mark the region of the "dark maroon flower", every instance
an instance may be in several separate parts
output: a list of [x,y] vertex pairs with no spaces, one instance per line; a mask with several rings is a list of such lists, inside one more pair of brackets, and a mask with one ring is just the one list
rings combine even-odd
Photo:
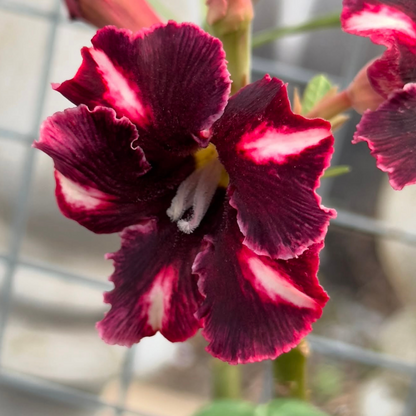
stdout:
[[[381,95],[385,101],[374,111],[365,112],[354,136],[354,143],[366,141],[376,159],[378,167],[389,175],[390,182],[393,188],[399,190],[405,186],[416,182],[416,132],[414,128],[416,92],[415,84],[416,80],[416,2],[412,0],[344,0],[341,18],[344,30],[352,34],[369,37],[374,43],[382,45],[387,48],[383,56],[368,67],[367,74],[370,83],[374,90],[375,97]],[[374,103],[379,100],[375,98]]]
[[97,233],[121,232],[122,245],[119,251],[107,256],[114,261],[115,269],[111,279],[116,287],[104,299],[113,306],[98,326],[102,338],[109,343],[129,346],[159,331],[170,341],[184,341],[202,326],[212,354],[232,363],[256,361],[274,357],[296,345],[311,329],[311,324],[320,317],[328,297],[317,281],[318,256],[333,211],[322,207],[315,191],[332,154],[333,139],[329,124],[322,120],[308,120],[291,112],[285,84],[268,76],[246,87],[228,100],[230,80],[221,43],[195,26],[170,22],[136,34],[110,27],[100,30],[92,40],[93,48],[82,50],[83,62],[76,77],[54,87],[78,106],[49,117],[42,126],[40,141],[34,144],[54,159],[56,172],[56,196],[63,214]]

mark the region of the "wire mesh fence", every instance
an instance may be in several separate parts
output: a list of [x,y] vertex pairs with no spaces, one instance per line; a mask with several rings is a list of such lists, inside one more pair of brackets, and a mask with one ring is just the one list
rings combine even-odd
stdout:
[[[55,0],[52,11],[43,11],[36,7],[16,3],[12,1],[0,0],[0,10],[24,16],[33,16],[48,22],[48,35],[44,50],[41,74],[37,95],[37,104],[32,129],[28,134],[0,127],[0,139],[18,142],[24,149],[24,155],[19,171],[19,179],[18,194],[13,214],[7,251],[0,254],[0,259],[6,264],[0,296],[0,355],[3,349],[5,334],[14,297],[13,287],[16,270],[21,267],[81,286],[86,286],[98,291],[108,290],[112,285],[45,263],[23,259],[21,255],[21,249],[29,214],[29,201],[33,186],[34,167],[37,155],[31,147],[31,142],[37,138],[45,107],[45,103],[58,27],[68,24],[62,13],[60,0]],[[9,370],[0,362],[0,384],[31,393],[40,397],[91,410],[107,408],[121,415],[157,416],[134,411],[125,407],[126,392],[131,381],[131,364],[133,354],[130,349],[125,354],[119,381],[121,387],[117,404],[107,403],[96,395],[40,378]],[[404,374],[411,377],[411,383],[402,412],[402,416],[413,416],[416,411],[416,365],[398,358],[338,341],[315,335],[308,336],[313,351],[338,360],[352,361]],[[332,227],[338,227],[353,233],[361,233],[384,239],[390,239],[411,245],[416,245],[416,235],[396,228],[378,220],[354,213],[338,209],[338,217],[332,221]],[[253,71],[257,76],[266,73],[300,85],[306,84],[315,73],[310,70],[257,57],[253,61]],[[359,60],[357,56],[362,52],[358,46],[349,60],[349,66],[345,69],[343,77],[334,77],[333,81],[345,86],[359,68]],[[270,396],[272,379],[267,371],[263,386],[262,400],[266,400]]]

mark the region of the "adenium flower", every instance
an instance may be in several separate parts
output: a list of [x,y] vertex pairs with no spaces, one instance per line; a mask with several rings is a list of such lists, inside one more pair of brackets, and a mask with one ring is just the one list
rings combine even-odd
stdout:
[[374,61],[371,61],[360,70],[348,87],[346,91],[349,101],[349,107],[353,107],[359,114],[363,114],[367,110],[376,110],[381,103],[385,101],[385,98],[377,92],[372,85],[368,76],[368,70]]
[[114,262],[115,270],[110,279],[116,287],[104,297],[112,307],[97,327],[107,343],[129,346],[159,331],[170,341],[183,341],[193,336],[201,326],[211,354],[232,363],[246,363],[274,357],[296,345],[311,329],[311,324],[320,317],[328,297],[317,281],[318,257],[333,210],[322,207],[315,191],[332,154],[333,139],[328,122],[319,119],[309,120],[291,112],[285,85],[279,80],[268,76],[246,87],[229,99],[230,80],[221,43],[194,25],[170,22],[136,34],[110,27],[98,31],[89,49],[82,49],[83,63],[74,78],[54,87],[77,106],[55,114],[42,124],[40,139],[34,146],[51,156],[55,162],[56,198],[63,214],[97,233],[121,232],[121,249],[106,256]]
[[137,31],[144,27],[149,27],[162,21],[145,0],[65,0],[67,8],[72,19],[81,19],[99,28],[109,25],[114,25],[120,28],[125,28],[133,31]]
[[[346,32],[357,35],[369,37],[374,43],[382,45],[387,48],[382,57],[370,64],[367,71],[368,79],[374,91],[372,103],[377,104],[378,96],[382,97],[380,106],[370,107],[376,111],[369,110],[365,112],[354,136],[354,143],[362,141],[367,142],[372,154],[376,159],[378,168],[388,173],[391,185],[395,189],[400,190],[405,186],[416,182],[416,132],[414,126],[416,115],[416,3],[412,0],[344,0],[341,18],[343,28]],[[355,96],[359,94],[358,88],[355,88]],[[369,89],[365,87],[365,93],[369,94]]]

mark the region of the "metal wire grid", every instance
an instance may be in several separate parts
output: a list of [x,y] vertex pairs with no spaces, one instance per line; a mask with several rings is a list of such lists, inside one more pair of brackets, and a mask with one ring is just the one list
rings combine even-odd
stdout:
[[[41,18],[49,21],[49,35],[44,54],[43,67],[38,93],[38,104],[32,132],[28,135],[0,128],[0,139],[19,141],[26,148],[20,175],[20,184],[16,208],[11,226],[11,235],[7,253],[0,255],[6,266],[0,300],[0,358],[13,295],[13,280],[17,267],[21,266],[61,279],[81,285],[89,286],[101,291],[110,289],[111,284],[101,282],[45,264],[22,260],[19,256],[28,217],[29,201],[36,155],[30,145],[37,136],[45,103],[45,99],[58,26],[68,22],[60,15],[60,0],[55,0],[53,10],[45,13],[34,7],[20,5],[8,0],[0,0],[0,10]],[[0,361],[0,385],[4,385],[51,400],[86,409],[96,410],[102,408],[113,409],[117,415],[157,416],[128,409],[124,406],[126,393],[131,380],[131,366],[133,358],[133,349],[126,352],[120,379],[121,388],[118,405],[102,401],[98,396],[42,379],[7,370]],[[346,360],[386,369],[410,376],[411,380],[407,399],[401,416],[414,416],[416,411],[416,365],[394,357],[316,335],[308,337],[313,350],[325,356],[341,360]],[[381,221],[338,209],[338,217],[332,221],[332,227],[338,227],[363,234],[396,240],[409,245],[416,245],[416,234],[396,229]],[[312,71],[260,58],[253,58],[253,73],[262,74],[267,73],[300,84],[306,84],[316,73]],[[360,49],[358,40],[357,46],[342,77],[332,80],[341,85],[345,85],[358,70]],[[267,400],[271,394],[271,377],[265,377],[262,401]]]

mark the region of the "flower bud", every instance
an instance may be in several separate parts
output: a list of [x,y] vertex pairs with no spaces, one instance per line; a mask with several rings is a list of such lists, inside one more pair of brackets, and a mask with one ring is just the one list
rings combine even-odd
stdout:
[[99,28],[109,25],[113,25],[122,28],[129,29],[133,31],[137,31],[144,27],[148,27],[162,21],[145,0],[65,0],[71,19],[81,19]]
[[367,73],[368,67],[374,62],[372,61],[365,65],[356,76],[347,89],[347,93],[349,98],[351,102],[351,106],[360,114],[362,114],[368,109],[372,110],[376,110],[381,103],[386,99],[379,94],[378,94],[372,86],[368,77]]
[[206,3],[208,7],[207,22],[211,27],[215,25],[217,30],[224,34],[234,32],[247,26],[252,21],[254,14],[252,0],[207,0]]

